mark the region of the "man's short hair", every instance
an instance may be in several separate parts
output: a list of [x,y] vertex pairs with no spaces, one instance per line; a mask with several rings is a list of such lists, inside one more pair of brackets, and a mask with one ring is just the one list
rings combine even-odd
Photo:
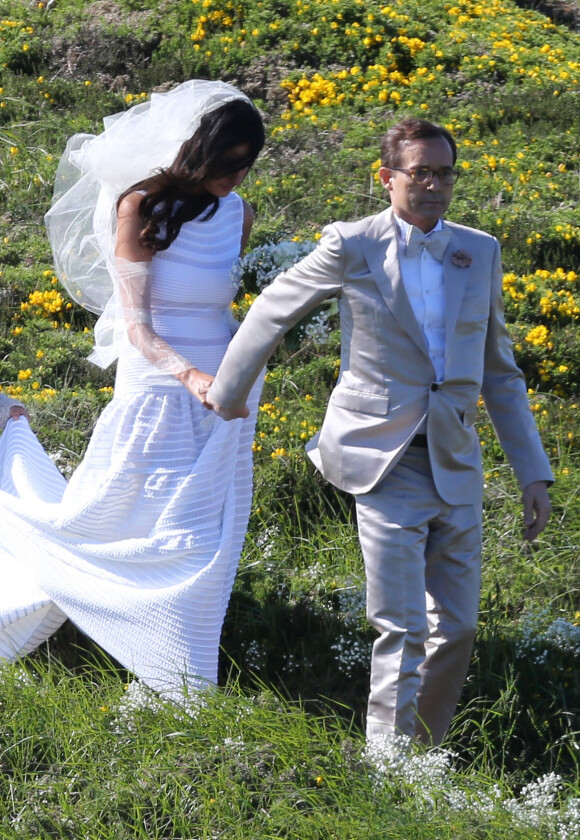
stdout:
[[421,139],[442,137],[449,143],[453,156],[453,165],[457,158],[457,146],[451,134],[443,127],[429,121],[417,118],[408,117],[395,124],[386,132],[381,141],[381,164],[386,167],[400,165],[400,157],[404,143]]

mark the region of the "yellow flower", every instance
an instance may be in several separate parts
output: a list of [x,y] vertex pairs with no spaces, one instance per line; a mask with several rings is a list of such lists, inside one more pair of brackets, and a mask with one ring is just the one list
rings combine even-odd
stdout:
[[544,325],[538,325],[530,330],[524,339],[529,343],[535,346],[548,346],[548,339],[550,334],[548,328]]

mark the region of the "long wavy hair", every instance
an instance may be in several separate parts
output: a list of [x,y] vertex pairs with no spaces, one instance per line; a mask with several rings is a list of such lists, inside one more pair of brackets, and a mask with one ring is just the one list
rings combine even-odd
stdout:
[[[235,99],[204,115],[194,135],[183,143],[173,163],[153,176],[132,186],[121,195],[117,203],[117,208],[124,197],[133,192],[142,190],[144,194],[139,206],[139,211],[143,224],[139,237],[139,243],[154,253],[167,249],[176,238],[183,224],[198,217],[203,221],[210,220],[217,210],[220,199],[197,189],[205,180],[223,177],[253,165],[264,144],[265,138],[264,126],[258,110],[247,100]],[[245,144],[248,148],[246,156],[228,159],[228,151]]]

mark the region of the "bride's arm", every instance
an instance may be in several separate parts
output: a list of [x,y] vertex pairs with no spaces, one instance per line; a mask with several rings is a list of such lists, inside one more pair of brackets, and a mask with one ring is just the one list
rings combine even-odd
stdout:
[[200,371],[188,360],[177,352],[155,332],[152,325],[151,308],[152,252],[139,243],[139,234],[143,223],[138,211],[142,195],[134,192],[125,197],[119,207],[116,246],[116,270],[120,299],[129,340],[143,356],[161,370],[178,378],[187,389],[205,405],[205,397],[214,377]]

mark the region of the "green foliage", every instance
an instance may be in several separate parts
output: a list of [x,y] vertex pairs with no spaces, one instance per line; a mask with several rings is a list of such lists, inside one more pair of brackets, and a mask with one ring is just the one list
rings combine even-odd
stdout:
[[[56,164],[70,133],[100,131],[103,117],[143,100],[154,86],[170,86],[189,77],[223,78],[241,86],[262,107],[268,131],[267,147],[240,191],[256,210],[252,249],[291,239],[306,247],[329,221],[372,214],[386,205],[377,176],[380,138],[391,121],[411,113],[443,122],[457,139],[461,172],[448,218],[491,231],[502,244],[506,312],[518,361],[528,380],[531,403],[556,474],[552,523],[533,547],[521,545],[520,495],[483,411],[479,423],[486,479],[481,620],[465,693],[450,738],[460,790],[414,782],[392,769],[378,779],[361,752],[370,649],[374,636],[364,618],[364,579],[352,500],[323,482],[309,463],[303,445],[318,429],[338,368],[339,338],[331,309],[325,333],[300,327],[269,364],[255,440],[255,495],[246,545],[224,629],[219,690],[187,712],[149,698],[128,706],[120,680],[126,676],[68,623],[45,650],[0,674],[2,777],[0,784],[1,837],[111,838],[266,837],[374,839],[388,832],[389,840],[571,839],[579,826],[563,821],[564,797],[518,823],[499,804],[528,782],[554,770],[578,793],[578,655],[572,645],[580,620],[580,427],[578,419],[580,368],[579,90],[580,51],[573,6],[544,3],[545,13],[503,0],[490,3],[401,0],[388,5],[371,0],[271,0],[118,0],[0,1],[0,387],[25,401],[40,439],[65,475],[81,458],[97,416],[110,398],[114,371],[101,371],[87,363],[94,317],[75,306],[55,281],[41,219],[49,206]],[[251,303],[256,274],[242,275],[241,316]],[[431,799],[426,807],[418,797],[427,788]]]
[[503,779],[488,796],[486,775],[452,766],[450,759],[413,750],[381,770],[362,750],[360,739],[335,716],[316,717],[262,686],[249,697],[232,684],[227,693],[208,692],[175,705],[163,701],[136,683],[124,684],[109,662],[100,657],[88,657],[70,671],[46,654],[26,667],[17,664],[3,669],[0,685],[0,700],[3,712],[2,739],[3,772],[0,782],[3,838],[60,838],[68,840],[170,840],[189,837],[267,838],[284,837],[293,840],[374,840],[388,830],[388,840],[513,840],[547,840],[556,837],[555,825],[574,828],[572,791],[545,786],[561,799],[555,809],[549,795],[539,799],[533,789],[518,802],[510,785]]

